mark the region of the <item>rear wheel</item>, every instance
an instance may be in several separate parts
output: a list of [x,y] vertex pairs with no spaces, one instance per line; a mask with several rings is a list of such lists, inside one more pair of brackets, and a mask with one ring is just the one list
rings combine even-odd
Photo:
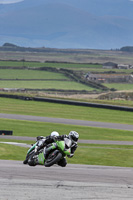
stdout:
[[46,160],[44,165],[46,166],[44,167],[49,167],[53,165],[54,164],[55,164],[62,158],[62,154],[59,152],[54,153],[56,152],[52,152],[52,154],[51,152]]

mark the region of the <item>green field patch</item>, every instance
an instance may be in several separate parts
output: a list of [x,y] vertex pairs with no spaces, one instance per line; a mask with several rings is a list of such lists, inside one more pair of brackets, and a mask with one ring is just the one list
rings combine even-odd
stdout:
[[26,148],[20,147],[14,145],[4,144],[0,144],[0,153],[1,151],[0,155],[0,159],[9,160],[20,160],[20,161],[25,159],[26,153],[27,152]]
[[95,108],[80,106],[68,105],[52,103],[43,102],[31,101],[18,100],[14,99],[4,98],[0,98],[0,112],[3,113],[15,114],[30,115],[36,116],[53,117],[58,118],[75,119],[93,121],[118,123],[125,124],[133,124],[133,112],[120,111],[107,109]]
[[[0,79],[39,79],[37,80],[42,79],[67,79],[69,80],[64,74],[51,72],[45,71],[34,70],[20,69],[0,69]],[[0,83],[1,85],[1,81]]]
[[3,88],[18,88],[35,89],[54,89],[71,90],[86,90],[90,91],[94,90],[94,88],[87,86],[83,84],[81,84],[77,82],[69,81],[70,82],[62,81],[13,81],[15,80],[11,81],[2,81],[1,79],[0,83],[0,87]]
[[24,60],[20,61],[0,61],[0,66],[11,67],[24,67],[22,66],[29,67],[48,67],[63,68],[76,68],[74,69],[79,68],[101,68],[102,66],[103,65],[95,64],[86,64],[70,63],[49,63],[33,62],[22,61]]
[[122,83],[112,83],[108,84],[102,84],[105,86],[109,88],[115,88],[117,90],[133,90],[133,84],[124,83],[126,84]]
[[[96,72],[97,74],[97,72],[101,73],[105,72],[104,73],[106,72],[109,76],[111,70],[113,73],[120,73],[131,74],[133,71],[133,69],[105,69],[101,67],[102,68],[93,68],[93,67],[89,69],[91,72]],[[84,70],[86,71],[85,68]]]

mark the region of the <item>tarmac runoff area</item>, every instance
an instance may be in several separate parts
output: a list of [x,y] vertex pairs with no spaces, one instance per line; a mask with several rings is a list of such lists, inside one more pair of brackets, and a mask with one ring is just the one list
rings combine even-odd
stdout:
[[69,164],[64,168],[55,165],[49,168],[42,166],[31,167],[27,165],[23,165],[21,161],[14,161],[0,160],[0,200],[45,200],[43,199],[49,200],[53,199],[66,200],[89,200],[87,199],[96,200],[126,200],[133,199],[133,168],[111,167],[101,166],[79,165],[75,165]]

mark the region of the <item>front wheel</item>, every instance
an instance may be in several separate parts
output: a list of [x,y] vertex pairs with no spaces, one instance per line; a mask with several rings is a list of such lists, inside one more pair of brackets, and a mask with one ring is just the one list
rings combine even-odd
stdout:
[[52,153],[51,152],[46,160],[44,165],[46,166],[44,167],[49,167],[53,165],[54,164],[56,164],[62,157],[62,155],[59,151],[58,153],[56,152],[57,153],[53,152]]
[[37,154],[36,156],[34,152],[28,159],[28,165],[32,166],[36,166],[36,160]]

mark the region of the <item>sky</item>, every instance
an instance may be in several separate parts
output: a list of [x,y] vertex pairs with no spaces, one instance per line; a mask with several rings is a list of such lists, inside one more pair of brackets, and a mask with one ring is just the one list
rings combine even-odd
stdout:
[[[11,4],[21,2],[25,0],[0,0],[0,4]],[[128,3],[128,1],[133,2],[133,0],[127,0]],[[100,1],[101,0],[99,0],[99,1]],[[107,1],[108,1],[109,0],[107,0]]]
[[0,0],[0,4],[8,4],[17,3],[20,2],[25,0]]

